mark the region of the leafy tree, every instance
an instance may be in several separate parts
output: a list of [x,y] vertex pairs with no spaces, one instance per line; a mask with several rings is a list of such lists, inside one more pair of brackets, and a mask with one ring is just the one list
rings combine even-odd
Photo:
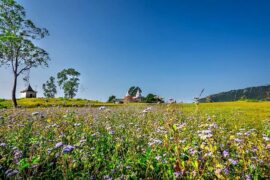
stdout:
[[164,102],[163,98],[160,97],[151,93],[150,93],[145,97],[143,98],[143,102],[150,103],[164,103]]
[[45,82],[42,87],[43,87],[44,95],[46,98],[54,98],[57,92],[57,91],[55,83],[55,78],[51,76],[47,82],[46,80],[46,84]]
[[107,102],[115,102],[116,98],[117,97],[113,95],[109,97]]
[[135,86],[133,86],[129,88],[128,92],[130,96],[135,96],[138,90],[139,90],[140,93],[142,93],[142,92],[141,88],[137,86],[138,87]]
[[12,68],[13,80],[12,97],[13,105],[16,109],[17,105],[16,95],[17,83],[18,77],[25,72],[33,68],[40,66],[48,67],[49,56],[47,52],[34,44],[34,41],[42,39],[49,34],[47,29],[37,27],[32,21],[26,18],[26,13],[23,7],[14,0],[0,0],[0,66],[5,65]]
[[79,83],[79,79],[80,73],[75,70],[76,69],[70,68],[69,69],[65,69],[60,72],[57,74],[58,84],[64,91],[64,94],[65,98],[73,98],[75,97],[77,92],[78,92]]

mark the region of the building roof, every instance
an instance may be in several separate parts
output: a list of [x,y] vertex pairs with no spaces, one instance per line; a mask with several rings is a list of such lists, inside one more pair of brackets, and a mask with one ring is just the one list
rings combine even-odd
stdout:
[[21,93],[28,92],[35,92],[35,93],[37,92],[33,90],[30,84],[29,84],[27,88],[25,90],[21,91]]

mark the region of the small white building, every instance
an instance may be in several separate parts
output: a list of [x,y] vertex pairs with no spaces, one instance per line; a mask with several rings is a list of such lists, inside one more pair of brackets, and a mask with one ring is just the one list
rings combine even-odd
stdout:
[[29,83],[29,86],[24,90],[20,92],[21,94],[21,98],[36,98],[37,96],[37,91],[34,91]]

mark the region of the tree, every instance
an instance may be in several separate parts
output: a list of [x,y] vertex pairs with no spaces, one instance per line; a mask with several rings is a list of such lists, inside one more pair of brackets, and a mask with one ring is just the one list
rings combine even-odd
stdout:
[[164,103],[164,102],[163,98],[160,97],[151,93],[150,93],[145,97],[143,98],[143,102],[148,103]]
[[57,92],[57,91],[55,83],[55,78],[51,76],[47,82],[46,80],[46,84],[45,82],[42,87],[43,87],[44,95],[46,98],[54,98]]
[[57,74],[58,84],[64,91],[64,94],[65,98],[73,98],[75,97],[77,92],[78,92],[79,83],[79,79],[80,73],[75,70],[76,69],[70,68],[69,69],[65,69],[60,72]]
[[40,66],[48,67],[49,56],[47,52],[34,44],[34,41],[42,39],[49,34],[47,29],[37,27],[31,20],[26,19],[26,14],[24,8],[20,5],[14,0],[0,0],[0,66],[7,65],[5,66],[11,67],[13,76],[12,101],[15,108],[17,107],[16,93],[18,77],[25,72],[33,68]]
[[115,102],[116,98],[117,97],[113,95],[109,97],[107,102]]
[[130,96],[135,96],[138,90],[141,94],[142,92],[141,88],[137,86],[138,87],[135,86],[133,86],[129,88],[128,93]]

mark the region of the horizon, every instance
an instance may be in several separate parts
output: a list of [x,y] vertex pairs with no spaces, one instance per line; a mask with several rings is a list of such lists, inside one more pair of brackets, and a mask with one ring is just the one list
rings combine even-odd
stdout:
[[[37,43],[50,54],[49,68],[42,68],[32,69],[30,75],[30,83],[33,88],[38,91],[38,97],[43,97],[42,84],[51,76],[55,76],[61,69],[72,67],[81,73],[80,89],[76,98],[106,101],[111,94],[119,98],[123,97],[130,86],[140,86],[144,94],[153,93],[167,99],[172,98],[178,101],[190,102],[205,88],[204,97],[208,95],[231,90],[269,84],[270,71],[268,70],[270,54],[270,25],[266,22],[270,17],[270,13],[267,8],[270,2],[260,1],[228,1],[216,2],[209,0],[203,2],[193,1],[129,1],[117,0],[117,3],[103,0],[57,1],[50,0],[46,1],[39,0],[30,2],[25,0],[19,0],[26,10],[26,17],[32,20],[36,25],[49,29],[50,35]],[[0,98],[11,99],[12,76],[8,76],[10,72],[9,68],[0,67],[0,87],[2,87]],[[19,93],[25,86],[20,76],[17,91],[17,98],[21,97]],[[62,97],[63,93],[58,93],[56,97]]]

